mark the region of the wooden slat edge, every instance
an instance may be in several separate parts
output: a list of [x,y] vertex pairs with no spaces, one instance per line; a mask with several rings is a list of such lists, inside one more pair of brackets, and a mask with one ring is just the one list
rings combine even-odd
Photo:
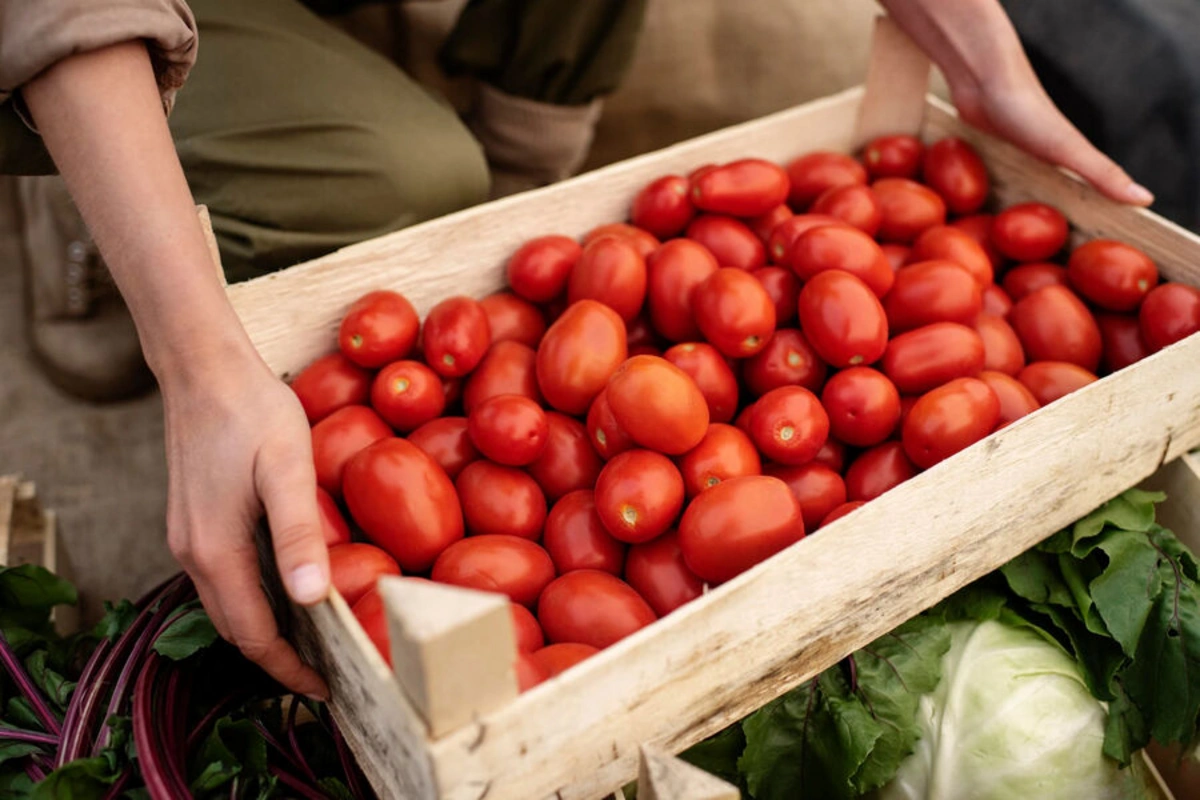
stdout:
[[12,519],[16,494],[16,488],[20,478],[15,475],[0,476],[0,565],[9,565],[9,550],[12,533]]
[[741,795],[738,788],[684,761],[650,747],[642,746],[639,750],[638,783],[638,800],[740,800]]
[[1179,539],[1200,557],[1200,459],[1189,453],[1185,453],[1178,458],[1166,464],[1142,484],[1144,488],[1165,492],[1167,496],[1165,501],[1158,506],[1157,517],[1160,524],[1174,532]]
[[888,15],[880,15],[875,22],[865,84],[865,91],[861,102],[852,148],[856,150],[878,136],[892,134],[917,134],[920,130],[926,107],[925,100],[929,86],[931,63],[928,57]]

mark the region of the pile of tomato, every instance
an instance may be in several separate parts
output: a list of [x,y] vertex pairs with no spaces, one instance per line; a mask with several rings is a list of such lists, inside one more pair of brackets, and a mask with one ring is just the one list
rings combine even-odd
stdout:
[[[927,147],[911,136],[886,136],[869,143],[859,159],[833,152],[810,153],[785,166],[751,158],[656,179],[634,197],[629,223],[603,225],[579,240],[552,234],[524,243],[507,262],[508,290],[480,300],[454,296],[435,305],[422,324],[409,300],[392,291],[371,292],[352,305],[340,326],[339,351],[314,362],[291,383],[308,415],[334,584],[387,659],[387,629],[375,580],[389,573],[502,593],[511,600],[522,690],[563,671],[1022,416],[1200,329],[1200,291],[1182,284],[1160,284],[1156,266],[1142,251],[1117,241],[1097,240],[1069,249],[1069,223],[1056,208],[1030,201],[988,214],[989,177],[972,146],[952,137]],[[354,542],[344,510],[362,535]]]

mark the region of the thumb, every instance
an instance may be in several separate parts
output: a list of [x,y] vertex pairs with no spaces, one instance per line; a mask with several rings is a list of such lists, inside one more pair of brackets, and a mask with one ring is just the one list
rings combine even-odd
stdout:
[[304,452],[305,438],[273,454],[267,446],[262,449],[256,471],[259,495],[266,512],[279,571],[289,596],[300,605],[311,605],[326,599],[330,590],[330,574],[327,547],[321,530],[316,495],[316,482],[311,453]]

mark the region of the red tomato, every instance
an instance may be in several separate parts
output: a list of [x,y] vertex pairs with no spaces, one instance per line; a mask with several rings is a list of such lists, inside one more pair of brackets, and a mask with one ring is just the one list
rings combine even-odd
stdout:
[[846,461],[846,446],[832,438],[827,440],[814,458],[813,463],[824,464],[840,474],[844,470]]
[[485,298],[479,302],[487,317],[493,345],[506,341],[514,341],[535,349],[546,329],[546,320],[541,310],[530,302],[508,292],[499,292]]
[[462,378],[442,378],[442,384],[443,392],[447,409],[456,408],[462,396],[464,382]]
[[336,410],[351,405],[365,404],[369,395],[372,377],[370,373],[354,364],[339,351],[317,359],[291,381],[291,388],[300,401],[310,425],[314,425]]
[[434,581],[478,590],[506,594],[513,602],[532,607],[542,592],[555,578],[554,566],[547,552],[537,543],[517,536],[499,535],[471,536],[450,546],[436,559],[430,576]]
[[747,434],[734,426],[719,423],[710,425],[704,438],[697,446],[680,457],[678,462],[687,497],[691,498],[722,481],[733,477],[761,474],[761,461],[753,443]]
[[1155,352],[1200,331],[1200,291],[1188,285],[1177,283],[1167,283],[1152,289],[1143,302],[1139,311],[1139,324],[1145,342],[1151,351]]
[[920,140],[910,135],[887,135],[875,138],[865,146],[863,154],[863,163],[872,179],[887,178],[903,178],[914,179],[919,172],[924,153],[924,147]]
[[630,346],[629,351],[629,356],[649,356],[662,357],[663,351],[659,348],[653,345],[644,344],[642,345]]
[[721,215],[704,214],[695,218],[688,226],[686,236],[707,248],[714,256],[721,266],[733,267],[745,270],[751,270],[766,264],[766,253],[764,244],[746,224],[735,218]]
[[658,616],[662,617],[684,604],[703,594],[704,582],[689,569],[684,562],[677,531],[670,531],[654,540],[631,546],[625,568],[625,579],[646,601]]
[[430,368],[444,377],[461,377],[475,368],[490,346],[491,336],[486,313],[478,302],[466,297],[452,297],[437,304],[429,313],[425,321],[423,336],[423,346],[425,359]]
[[1004,373],[986,370],[980,373],[980,378],[991,388],[998,398],[1000,407],[999,424],[1002,427],[1038,409],[1041,405],[1028,388],[1014,377]]
[[468,533],[488,535],[501,534],[516,536],[536,541],[541,538],[547,515],[546,499],[537,483],[522,470],[479,459],[464,467],[455,482]]
[[893,382],[899,391],[906,394],[923,393],[957,378],[977,376],[984,366],[985,354],[983,339],[975,330],[956,323],[934,323],[897,336],[890,342],[882,360],[882,370]]
[[1030,392],[1041,405],[1047,405],[1063,396],[1097,380],[1097,375],[1070,362],[1036,361],[1022,369],[1017,378]]
[[869,286],[878,297],[886,295],[893,285],[895,274],[879,245],[867,234],[858,229],[847,226],[818,226],[799,237],[785,257],[785,264],[794,270],[802,281],[808,281],[821,272],[831,270],[840,270],[856,276]]
[[538,617],[549,640],[556,643],[580,643],[603,649],[657,620],[654,611],[632,587],[608,573],[595,570],[579,570],[560,576],[546,587],[538,603]]
[[510,601],[510,613],[512,618],[518,653],[525,654],[530,654],[543,647],[545,642],[543,633],[539,624],[533,614],[523,605]]
[[343,474],[346,464],[359,452],[375,442],[392,437],[393,431],[374,411],[364,406],[348,406],[332,413],[312,428],[312,447],[317,483],[334,497],[341,497]]
[[881,245],[882,250],[888,259],[889,263],[893,270],[898,270],[909,262],[912,248],[907,245],[892,243],[886,243]]
[[468,415],[484,401],[493,397],[509,394],[524,396],[537,403],[541,402],[541,393],[538,386],[536,372],[536,352],[529,347],[513,340],[494,343],[474,371],[466,379],[463,392],[463,406]]
[[523,466],[535,460],[544,452],[549,435],[548,424],[544,411],[537,403],[527,397],[509,394],[491,397],[481,402],[468,416],[468,433],[473,444],[485,457],[502,464],[513,466]]
[[883,306],[887,315],[888,328],[893,335],[936,322],[952,322],[968,325],[974,324],[982,307],[982,293],[978,283],[965,268],[945,259],[918,262],[901,268],[895,274],[895,282],[891,292],[884,298]]
[[1000,267],[1004,259],[1003,255],[996,249],[991,239],[991,234],[994,217],[989,214],[978,214],[958,218],[948,224],[970,235],[984,250],[988,256],[994,270]]
[[381,549],[373,545],[362,543],[347,543],[329,547],[329,558],[330,580],[333,586],[343,597],[348,605],[353,606],[369,591],[375,588],[376,583],[382,575],[401,575],[400,567],[393,558]]
[[1142,336],[1137,316],[1132,314],[1098,314],[1096,320],[1100,331],[1102,343],[1102,354],[1101,365],[1105,370],[1116,371],[1132,364],[1149,355],[1150,351]]
[[1002,318],[988,314],[981,314],[975,325],[975,329],[982,339],[984,350],[984,369],[1000,372],[1014,377],[1025,364],[1025,355],[1019,339],[1010,325]]
[[743,379],[752,393],[759,396],[779,387],[793,385],[801,386],[817,393],[825,382],[827,367],[799,329],[778,329],[770,339],[764,349],[744,362]]
[[633,224],[660,239],[673,237],[681,233],[695,214],[695,209],[689,196],[689,182],[686,178],[675,175],[668,175],[655,180],[642,189],[634,198],[630,218]]
[[442,417],[430,421],[408,435],[407,439],[431,457],[447,474],[453,481],[466,465],[480,458],[479,453],[471,442],[468,432],[468,425],[466,417]]
[[1109,240],[1092,240],[1075,249],[1070,256],[1067,269],[1072,287],[1085,298],[1100,307],[1112,311],[1131,311],[1138,307],[1148,293],[1158,283],[1158,273],[1154,262],[1142,251],[1122,243]]
[[705,247],[689,239],[677,239],[665,243],[648,258],[648,287],[647,302],[650,319],[655,330],[668,340],[675,342],[699,338],[700,332],[692,314],[692,301],[694,289],[719,268],[717,261]]
[[898,426],[898,431],[902,433],[904,424],[908,416],[919,397],[912,395],[902,395],[900,404],[901,410],[901,414]]
[[815,214],[825,214],[839,219],[870,236],[874,236],[878,230],[882,219],[882,214],[877,200],[870,187],[860,184],[831,187],[819,196],[809,210]]
[[850,466],[845,475],[846,496],[852,501],[868,501],[873,499],[915,476],[919,471],[906,455],[902,443],[897,441],[890,441],[871,448],[862,453]]
[[777,264],[781,264],[795,241],[805,233],[813,228],[828,225],[834,225],[845,226],[844,222],[836,217],[820,214],[798,214],[778,225],[771,234],[767,242],[768,254],[771,260]]
[[636,356],[627,360],[611,377],[606,392],[608,403],[618,424],[625,430],[637,445],[670,455],[678,455],[696,446],[704,436],[709,422],[708,407],[704,396],[689,375],[665,359],[652,356]]
[[592,299],[607,305],[619,314],[626,323],[633,320],[641,309],[646,296],[647,284],[647,272],[645,260],[630,241],[621,237],[609,236],[596,239],[585,247],[582,255],[572,271],[568,283],[568,303],[573,304],[585,299]]
[[763,286],[775,307],[777,325],[786,325],[795,321],[797,313],[797,305],[800,288],[799,280],[792,271],[775,266],[766,266],[750,272]]
[[584,300],[570,306],[549,328],[538,349],[536,369],[539,386],[548,404],[555,409],[571,415],[581,415],[586,411],[595,397],[602,391],[611,375],[627,356],[625,323],[611,308],[593,300]]
[[324,543],[329,547],[350,542],[351,536],[350,530],[333,497],[325,490],[318,486],[316,490],[317,503]]
[[508,284],[518,296],[535,303],[545,303],[561,295],[565,291],[569,275],[582,253],[582,247],[572,239],[559,235],[549,235],[530,240],[519,248],[508,261],[506,268]]
[[371,589],[351,609],[352,613],[389,668],[393,665],[389,639],[389,625],[383,602],[382,597],[376,589]]
[[821,194],[831,188],[844,185],[863,184],[867,183],[867,173],[861,164],[851,157],[842,153],[818,151],[801,156],[788,164],[786,170],[790,183],[789,202],[793,208],[800,209],[806,208]]
[[624,223],[611,223],[599,226],[588,232],[583,239],[584,248],[598,239],[606,237],[616,237],[627,241],[633,245],[643,259],[648,257],[652,252],[660,246],[659,240],[649,232],[635,226]]
[[554,500],[577,489],[592,488],[603,464],[590,442],[586,428],[578,420],[556,412],[547,412],[548,433],[547,444],[541,455],[527,466],[527,471],[537,482],[548,499]]
[[599,652],[598,648],[588,645],[576,643],[561,643],[547,646],[531,654],[531,658],[547,673],[547,679],[552,678],[589,657]]
[[634,447],[634,442],[627,432],[618,424],[608,401],[606,392],[601,392],[596,398],[587,414],[586,427],[591,445],[600,456],[606,461],[621,453]]
[[926,229],[946,223],[946,204],[936,192],[914,181],[901,178],[884,178],[873,183],[871,187],[880,205],[882,219],[878,234],[879,240],[904,243],[912,242]]
[[927,229],[915,239],[910,257],[913,262],[925,261],[939,259],[953,262],[968,271],[979,285],[981,289],[994,282],[994,271],[990,260],[983,248],[968,234],[952,226],[938,225]]
[[1014,302],[1019,301],[1036,290],[1048,286],[1069,286],[1066,269],[1056,264],[1045,262],[1031,262],[1015,266],[1006,273],[1001,283],[1003,290]]
[[846,485],[838,471],[823,463],[814,462],[793,466],[773,465],[764,472],[785,482],[800,505],[805,530],[815,530],[821,522],[833,509],[846,502]]
[[656,537],[672,525],[678,516],[684,501],[684,483],[678,468],[665,456],[649,450],[633,449],[615,456],[604,466],[596,483],[595,496],[596,509],[606,530],[618,540],[629,543],[644,542]]
[[763,395],[755,404],[755,409],[750,421],[750,437],[763,455],[768,459],[784,464],[801,464],[813,459],[828,437],[830,429],[830,418],[814,393],[800,386],[788,386],[775,389]]
[[1066,244],[1069,232],[1067,219],[1057,210],[1042,203],[1030,202],[1011,206],[996,215],[993,222],[992,241],[1003,255],[1021,262],[1045,261],[1057,254]]
[[748,435],[750,434],[750,421],[752,418],[755,403],[750,403],[743,408],[734,421],[734,426]]
[[340,325],[338,341],[342,354],[361,367],[376,368],[407,356],[416,342],[420,326],[419,318],[411,303],[402,295],[392,291],[382,290],[369,293],[352,304]]
[[705,338],[723,354],[731,358],[748,357],[763,349],[775,328],[774,304],[764,288],[749,272],[734,268],[720,268],[695,288],[692,299],[694,316]]
[[977,378],[959,378],[936,388],[921,396],[916,402],[904,423],[902,435],[903,447],[910,460],[919,467],[927,469],[982,439],[993,431],[999,419],[1000,409],[999,400],[988,384]]
[[549,553],[560,575],[579,569],[596,569],[620,576],[625,562],[626,545],[609,534],[602,523],[595,506],[594,493],[589,489],[581,489],[564,496],[552,508],[546,522],[543,544]]
[[1047,286],[1033,292],[1015,304],[1008,320],[1019,337],[1028,359],[1032,361],[1068,361],[1079,365],[1093,373],[1098,366],[1102,346],[1099,329],[1092,315],[1078,297],[1070,290],[1061,286]]
[[541,663],[534,659],[531,653],[519,652],[514,667],[519,693],[523,693],[549,679],[550,675],[546,668]]
[[711,344],[691,342],[673,346],[662,355],[665,359],[688,375],[698,388],[706,403],[710,422],[730,422],[738,405],[738,381],[727,360]]
[[982,295],[982,312],[1006,319],[1013,306],[1013,301],[1002,288],[994,283],[984,288]]
[[626,324],[626,339],[628,348],[641,347],[654,347],[661,341],[652,327],[644,310],[638,316]]
[[346,466],[344,480],[345,497],[352,516],[371,541],[392,555],[405,572],[421,572],[427,569],[445,548],[463,537],[463,518],[455,488],[443,470],[419,448],[405,440],[390,438],[376,442],[360,452]]
[[735,161],[708,171],[692,180],[691,199],[696,207],[705,211],[741,217],[753,217],[766,213],[786,200],[789,192],[789,181],[787,173],[776,164],[760,159],[751,158]]
[[851,367],[832,376],[825,385],[821,397],[821,402],[829,417],[830,431],[837,439],[852,446],[869,447],[881,443],[891,435],[900,418],[900,396],[894,384],[882,373],[867,367]]
[[773,231],[783,222],[791,218],[795,215],[787,204],[780,204],[774,208],[748,221],[749,226],[764,243],[768,242]]
[[715,583],[727,581],[804,537],[804,525],[800,505],[786,483],[777,478],[766,476],[744,476],[724,481],[699,495],[690,503],[679,525],[679,542],[686,566],[701,579]]
[[821,522],[819,527],[825,527],[832,523],[856,510],[866,504],[866,501],[850,501],[842,504],[829,513]]
[[371,404],[378,414],[396,430],[407,433],[439,416],[445,408],[445,395],[440,377],[428,367],[417,361],[404,360],[391,363],[380,371],[373,382],[371,392]]
[[950,211],[957,215],[973,214],[981,208],[987,197],[990,187],[986,169],[981,158],[970,144],[955,137],[947,137],[931,145],[926,151],[923,166],[924,181],[941,195]]
[[812,346],[825,362],[835,367],[872,364],[882,356],[887,346],[888,328],[886,315],[878,298],[864,282],[849,273],[834,270],[819,273],[802,287],[798,305],[800,326]]

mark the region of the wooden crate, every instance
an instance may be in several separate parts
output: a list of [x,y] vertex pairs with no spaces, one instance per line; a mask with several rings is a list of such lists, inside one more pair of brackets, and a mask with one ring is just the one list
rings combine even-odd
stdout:
[[[0,566],[14,567],[29,564],[41,566],[67,580],[73,580],[73,574],[58,532],[56,512],[43,508],[35,484],[16,475],[0,475]],[[74,606],[59,606],[52,611],[52,618],[59,633],[64,635],[75,632],[79,626],[79,608]]]
[[[1200,336],[1194,336],[1020,420],[567,672],[518,697],[511,671],[512,636],[497,599],[464,590],[387,582],[396,672],[388,670],[338,595],[312,609],[290,609],[292,638],[330,680],[335,713],[373,785],[384,797],[458,800],[568,800],[600,797],[635,777],[641,745],[676,753],[735,721],[1018,554],[1200,443]],[[635,191],[655,177],[740,157],[757,156],[781,162],[813,149],[854,150],[871,134],[910,130],[929,142],[953,133],[975,144],[988,165],[999,205],[1037,198],[1061,208],[1074,225],[1077,240],[1109,236],[1141,247],[1157,262],[1165,278],[1200,285],[1200,239],[1147,211],[1115,205],[1068,176],[960,123],[949,107],[923,94],[925,62],[910,48],[895,46],[875,58],[865,89],[856,89],[696,139],[558,184],[440,218],[229,289],[231,299],[261,355],[285,379],[334,348],[337,324],[349,304],[366,291],[388,287],[405,293],[423,314],[440,298],[461,293],[481,297],[502,287],[504,261],[524,240],[550,232],[579,236],[598,224],[624,219]]]

